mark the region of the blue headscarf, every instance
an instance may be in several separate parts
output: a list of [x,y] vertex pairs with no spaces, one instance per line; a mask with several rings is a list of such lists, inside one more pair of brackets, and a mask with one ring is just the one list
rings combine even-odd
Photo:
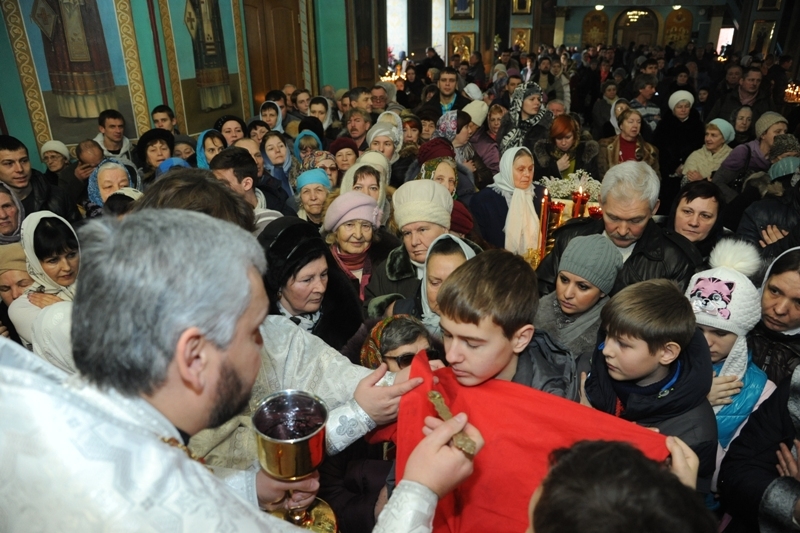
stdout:
[[102,207],[104,204],[100,194],[98,183],[98,173],[105,163],[115,163],[121,166],[125,171],[128,177],[129,183],[129,187],[139,190],[141,190],[138,174],[136,174],[133,178],[129,170],[122,161],[114,158],[105,158],[100,163],[93,171],[88,180],[88,197],[91,203]]
[[199,136],[197,141],[196,158],[197,164],[197,168],[206,169],[210,169],[209,162],[206,158],[204,147],[205,138],[209,132],[215,132],[220,133],[215,129],[209,129],[202,132]]
[[299,143],[302,138],[306,136],[312,136],[317,142],[318,146],[317,150],[323,150],[324,148],[322,143],[318,136],[314,132],[310,130],[302,130],[295,139],[293,151],[296,158],[300,161],[302,161],[302,157],[300,151]]

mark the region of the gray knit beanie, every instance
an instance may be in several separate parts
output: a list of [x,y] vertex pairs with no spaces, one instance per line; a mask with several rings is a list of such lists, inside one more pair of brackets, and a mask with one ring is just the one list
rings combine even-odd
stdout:
[[602,235],[577,236],[571,240],[562,255],[559,267],[559,271],[565,271],[585,279],[597,287],[605,294],[609,294],[613,288],[617,276],[623,265],[621,254],[610,240]]
[[768,159],[773,160],[777,159],[780,156],[790,152],[796,152],[800,155],[800,144],[795,136],[791,134],[783,134],[774,136],[773,145],[768,154]]

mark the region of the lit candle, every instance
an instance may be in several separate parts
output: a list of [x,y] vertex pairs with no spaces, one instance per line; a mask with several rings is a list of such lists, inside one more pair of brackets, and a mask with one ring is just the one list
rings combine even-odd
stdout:
[[547,240],[548,212],[548,203],[549,199],[548,195],[548,191],[545,187],[539,218],[540,228],[539,257],[544,258]]

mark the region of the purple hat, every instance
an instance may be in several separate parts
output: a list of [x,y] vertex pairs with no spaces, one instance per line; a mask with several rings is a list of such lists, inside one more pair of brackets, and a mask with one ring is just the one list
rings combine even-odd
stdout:
[[336,230],[340,226],[345,223],[354,220],[365,220],[373,224],[376,228],[380,226],[382,212],[378,207],[377,201],[372,197],[357,191],[351,191],[340,195],[332,202],[328,208],[324,219],[323,228],[327,231],[331,232]]

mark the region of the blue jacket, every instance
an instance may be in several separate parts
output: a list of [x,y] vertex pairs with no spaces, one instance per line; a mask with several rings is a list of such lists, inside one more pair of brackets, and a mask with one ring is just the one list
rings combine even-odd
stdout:
[[[767,381],[767,375],[752,362],[751,354],[748,350],[748,364],[742,380],[744,384],[740,393],[732,397],[733,402],[722,407],[716,414],[719,444],[725,449],[729,445],[737,428],[747,419],[754,409],[762,393]],[[724,360],[713,364],[715,375],[721,370]]]

